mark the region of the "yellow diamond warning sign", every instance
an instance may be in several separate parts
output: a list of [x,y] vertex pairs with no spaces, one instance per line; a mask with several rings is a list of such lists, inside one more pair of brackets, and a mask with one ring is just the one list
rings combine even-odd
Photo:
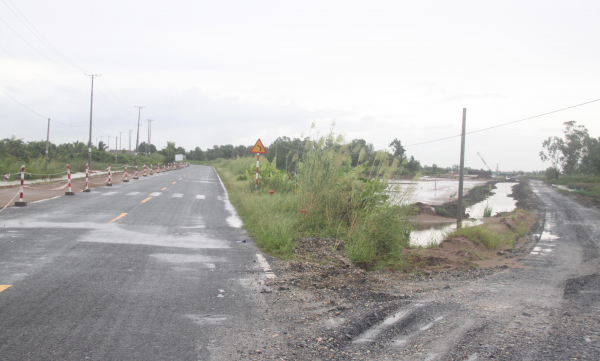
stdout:
[[250,153],[267,154],[267,152],[263,144],[259,138],[258,140],[251,150]]

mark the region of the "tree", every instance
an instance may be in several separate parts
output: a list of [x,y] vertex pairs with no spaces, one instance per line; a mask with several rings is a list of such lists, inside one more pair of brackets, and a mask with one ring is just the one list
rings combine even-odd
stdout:
[[393,157],[399,157],[403,158],[404,157],[405,149],[401,144],[401,141],[400,141],[396,138],[388,145],[394,149]]
[[582,158],[586,156],[590,143],[588,130],[583,125],[576,125],[575,121],[564,122],[565,129],[563,131],[564,135],[564,139],[556,136],[548,137],[542,144],[543,150],[538,154],[543,162],[550,162],[554,171],[546,174],[559,174],[559,167],[565,174],[570,175],[579,170]]

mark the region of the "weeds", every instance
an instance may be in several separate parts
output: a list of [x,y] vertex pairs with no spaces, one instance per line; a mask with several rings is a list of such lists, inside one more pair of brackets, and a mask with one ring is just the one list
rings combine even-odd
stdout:
[[[241,158],[220,162],[217,166],[230,192],[230,198],[244,220],[248,231],[264,250],[287,259],[293,255],[294,245],[293,239],[312,236],[333,237],[344,241],[347,257],[356,265],[369,269],[400,261],[401,249],[409,247],[411,225],[408,219],[410,207],[405,204],[406,194],[398,188],[388,189],[388,178],[399,170],[399,159],[389,159],[383,151],[377,154],[375,166],[368,167],[364,162],[352,168],[351,150],[342,137],[336,136],[331,132],[327,136],[308,140],[303,154],[297,162],[297,168],[286,172],[275,169],[275,159],[271,162],[266,161],[259,166],[259,187],[255,189],[253,175],[256,171],[253,157]],[[272,196],[267,195],[270,190],[276,193]]]
[[492,205],[490,205],[486,203],[486,204],[483,211],[483,217],[491,217],[492,215],[493,209]]

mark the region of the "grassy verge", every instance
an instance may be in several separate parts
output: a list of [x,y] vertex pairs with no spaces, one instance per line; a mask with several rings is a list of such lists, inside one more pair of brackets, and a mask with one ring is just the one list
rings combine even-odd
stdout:
[[504,216],[492,218],[487,222],[481,225],[458,229],[452,232],[447,238],[464,237],[474,242],[480,243],[490,250],[503,249],[510,249],[521,238],[528,234],[535,222],[536,216],[531,213],[521,209],[517,209]]
[[[294,256],[295,240],[305,237],[332,237],[339,240],[346,252],[346,256],[357,266],[367,269],[385,267],[396,262],[403,262],[401,255],[403,249],[409,247],[411,225],[408,219],[411,208],[398,203],[403,194],[397,189],[389,193],[387,179],[398,170],[399,159],[387,159],[383,151],[377,158],[377,167],[365,164],[352,168],[350,164],[352,152],[359,153],[360,149],[349,149],[342,138],[330,135],[309,141],[296,169],[289,173],[275,169],[275,160],[261,162],[259,170],[259,188],[254,188],[255,158],[251,157],[213,162],[228,190],[232,204],[236,207],[246,226],[247,231],[254,237],[261,249],[282,258],[290,258]],[[377,179],[368,178],[365,174],[378,174]]]
[[247,231],[256,241],[259,247],[269,253],[284,259],[293,258],[295,246],[293,240],[298,236],[295,225],[298,217],[298,212],[293,194],[279,194],[271,196],[262,192],[251,192],[247,180],[238,180],[238,175],[235,174],[236,163],[246,163],[242,160],[222,160],[217,162],[212,162],[211,166],[215,166],[228,191],[230,200],[243,220]]

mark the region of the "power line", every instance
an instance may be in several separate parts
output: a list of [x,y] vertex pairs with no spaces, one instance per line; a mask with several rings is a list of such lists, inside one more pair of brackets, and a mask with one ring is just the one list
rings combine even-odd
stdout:
[[37,73],[23,63],[14,56],[4,48],[5,47],[0,46],[0,49],[4,50],[5,52],[24,67],[37,76],[51,84],[63,90],[64,91],[74,94],[83,96],[87,96],[85,94],[79,93],[74,92],[62,87]]
[[[509,122],[477,130],[465,133],[468,134],[472,134],[492,129],[524,121],[555,113],[574,108],[589,104],[600,101],[600,99],[594,100],[560,109],[529,117]],[[437,139],[408,145],[404,145],[403,147],[407,147],[421,145],[449,139],[459,137],[462,135],[460,134],[451,136]]]
[[114,97],[128,108],[129,108],[133,107],[129,105],[124,102],[119,98],[108,84],[104,79],[101,79],[101,83],[102,81],[109,91]]
[[[53,46],[43,36],[23,14],[16,6],[11,0],[8,0],[15,9],[19,14],[19,15],[3,0],[2,1],[6,6],[29,31],[43,44],[65,61],[71,65],[83,71],[86,71],[80,67],[76,64],[71,61],[63,55]],[[28,23],[26,23],[20,18],[22,17]]]
[[26,40],[15,30],[5,21],[1,18],[0,17],[0,21],[1,21],[10,29],[21,39],[33,49],[41,55],[54,63],[59,66],[70,71],[76,72],[80,72],[79,71],[69,68],[65,67],[64,65],[60,64],[47,56],[31,44]]
[[[45,116],[44,116],[28,107],[4,91],[5,90],[0,89],[3,93],[17,103],[31,112],[45,119],[49,118]],[[74,127],[85,127],[85,125],[82,126],[78,125],[73,125],[62,123],[54,120],[51,122],[65,126]]]
[[3,93],[14,101],[22,106],[31,112],[45,119],[49,118],[47,117],[42,115],[33,110],[17,100],[7,93],[4,90],[0,89]]

